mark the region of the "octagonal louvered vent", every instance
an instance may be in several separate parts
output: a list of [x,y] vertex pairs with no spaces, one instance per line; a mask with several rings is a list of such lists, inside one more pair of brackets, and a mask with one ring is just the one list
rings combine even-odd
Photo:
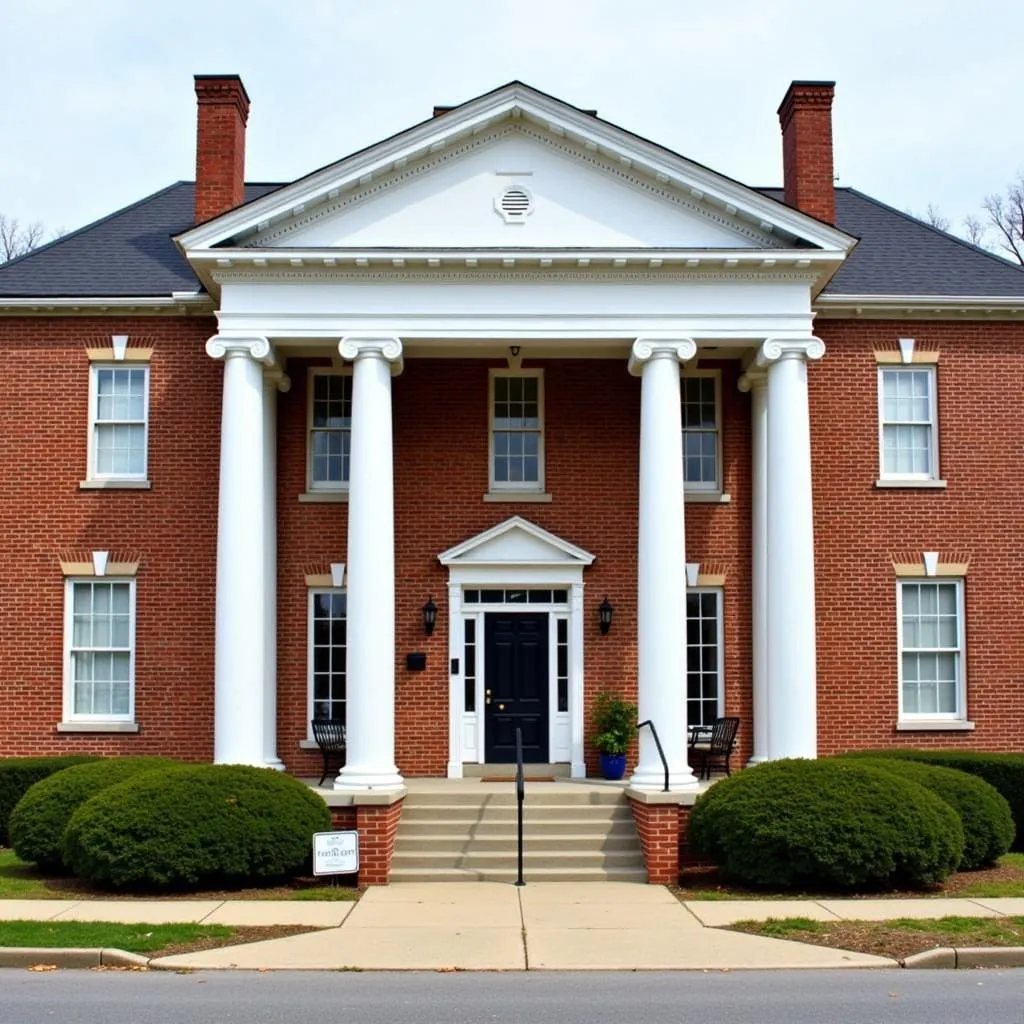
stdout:
[[519,186],[512,186],[503,190],[495,199],[495,209],[507,223],[520,223],[533,212],[533,199],[529,191]]

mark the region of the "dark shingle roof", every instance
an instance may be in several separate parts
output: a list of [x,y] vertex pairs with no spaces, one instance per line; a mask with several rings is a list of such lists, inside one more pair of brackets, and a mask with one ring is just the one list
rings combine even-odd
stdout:
[[[194,183],[181,181],[0,268],[0,297],[113,297],[166,296],[178,291],[195,291],[200,285],[171,239],[193,225]],[[844,187],[836,190],[837,226],[862,240],[826,289],[828,295],[891,295],[1024,296],[1024,269],[921,222],[855,190]],[[264,183],[246,185],[247,203],[282,186]],[[767,188],[757,190],[771,199],[781,199],[782,189]]]
[[[837,188],[836,193],[836,226],[862,240],[824,291],[829,295],[960,296],[1024,296],[1024,268],[924,223],[852,188]],[[762,194],[781,201],[782,189],[758,189]]]
[[[171,238],[194,224],[194,182],[179,182],[0,267],[0,297],[163,297],[178,291],[195,291],[200,285]],[[247,184],[244,199],[251,201],[281,186],[274,184]]]

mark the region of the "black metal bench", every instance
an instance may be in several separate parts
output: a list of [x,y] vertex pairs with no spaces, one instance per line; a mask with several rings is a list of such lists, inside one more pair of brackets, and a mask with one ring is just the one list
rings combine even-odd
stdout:
[[340,719],[322,718],[314,718],[311,722],[313,737],[319,748],[323,758],[323,773],[318,784],[322,786],[331,770],[331,761],[336,762],[336,770],[340,770],[344,766],[346,758],[346,730],[344,722]]
[[712,767],[721,767],[727,776],[731,774],[730,759],[736,746],[736,737],[740,722],[739,717],[724,717],[716,719],[711,726],[695,726],[690,731],[689,749],[700,756],[699,774],[697,778],[710,779]]

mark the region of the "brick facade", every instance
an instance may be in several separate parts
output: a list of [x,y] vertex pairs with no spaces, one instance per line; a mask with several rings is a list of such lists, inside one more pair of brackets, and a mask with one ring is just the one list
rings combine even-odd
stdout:
[[[13,457],[3,462],[5,489],[0,647],[4,668],[0,755],[74,751],[175,754],[198,762],[212,757],[214,582],[221,368],[202,349],[215,324],[205,318],[96,318],[0,319],[0,341],[13,387],[1,417]],[[825,320],[819,327],[829,353],[810,372],[815,508],[819,750],[824,754],[854,747],[926,744],[996,750],[1020,749],[1024,732],[1015,713],[1021,648],[1002,624],[1021,593],[1021,536],[1014,449],[991,439],[1017,435],[1015,406],[991,401],[991,385],[1023,358],[1024,328],[1013,324]],[[639,383],[618,359],[528,362],[545,370],[548,504],[483,503],[487,482],[487,372],[498,361],[410,359],[394,383],[397,578],[396,743],[398,766],[405,776],[444,775],[448,740],[447,572],[436,562],[438,552],[516,513],[596,554],[585,574],[585,690],[588,707],[597,691],[635,692],[636,500]],[[63,553],[98,549],[138,556],[136,706],[138,734],[61,734],[63,658]],[[294,359],[288,367],[293,389],[279,398],[279,649],[278,748],[290,772],[318,776],[318,754],[298,747],[307,730],[307,591],[304,577],[310,566],[345,560],[347,505],[299,503],[305,484],[306,368],[314,363]],[[894,554],[927,549],[969,558],[966,597],[968,712],[974,732],[897,732],[897,655]],[[738,765],[751,754],[749,398],[736,390],[737,362],[712,363],[721,371],[724,486],[729,504],[687,504],[687,558],[724,571],[726,709],[743,720]],[[149,490],[84,490],[89,347],[103,346],[114,333],[129,334],[131,347],[152,347]],[[940,467],[947,489],[876,489],[878,473],[877,348],[894,348],[897,337],[914,337],[921,348],[938,350]],[[616,609],[609,636],[598,633],[595,607],[608,594]],[[432,594],[440,610],[434,636],[423,636],[420,607]],[[426,651],[426,671],[406,671],[405,653]],[[60,413],[44,417],[58,394]]]

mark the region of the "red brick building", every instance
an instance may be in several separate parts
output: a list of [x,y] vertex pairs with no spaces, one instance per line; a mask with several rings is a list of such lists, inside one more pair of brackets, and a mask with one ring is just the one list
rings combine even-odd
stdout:
[[[1023,594],[1016,407],[991,402],[992,384],[1024,368],[1024,276],[1018,268],[833,181],[830,83],[793,83],[781,107],[785,189],[752,189],[517,82],[475,99],[290,184],[243,184],[247,94],[237,77],[199,78],[197,181],[177,183],[0,269],[0,346],[11,386],[4,412],[0,756],[59,752],[160,753],[320,772],[309,721],[317,714],[348,719],[349,751],[339,790],[396,792],[407,776],[461,776],[465,765],[508,761],[515,726],[523,727],[528,759],[593,773],[588,711],[599,691],[635,696],[664,741],[674,791],[693,789],[685,742],[687,725],[738,715],[742,761],[892,745],[1020,749],[1020,644],[1002,622]],[[645,733],[631,783],[637,791],[661,788],[662,763]]]

